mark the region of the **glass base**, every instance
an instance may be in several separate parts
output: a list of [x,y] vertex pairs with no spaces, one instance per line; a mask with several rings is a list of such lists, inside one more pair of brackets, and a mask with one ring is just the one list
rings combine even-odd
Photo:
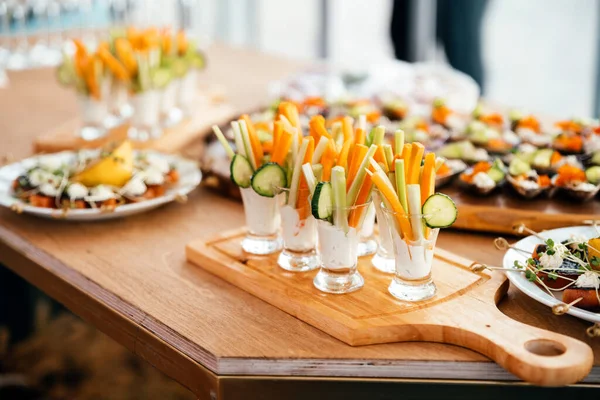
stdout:
[[182,110],[178,108],[173,108],[166,112],[164,113],[162,123],[163,127],[171,127],[180,123],[183,119],[184,115]]
[[84,126],[79,130],[79,134],[82,139],[87,141],[91,141],[99,139],[107,135],[107,130],[104,128],[100,127],[88,126]]
[[377,250],[377,242],[373,238],[370,238],[366,239],[361,239],[358,244],[358,248],[357,253],[358,257],[370,256],[371,255],[375,254]]
[[322,292],[336,294],[343,294],[353,292],[363,287],[364,285],[364,279],[356,269],[352,272],[346,271],[336,272],[322,268],[315,277],[313,281],[314,286]]
[[400,279],[396,276],[392,281],[388,289],[389,292],[397,299],[410,302],[416,302],[426,300],[435,296],[437,289],[431,278],[418,281],[408,281]]
[[267,236],[260,236],[249,234],[243,239],[241,244],[244,251],[250,254],[257,255],[266,255],[275,253],[281,250],[282,246],[282,242],[281,238],[277,235]]
[[392,274],[394,274],[396,270],[395,269],[395,259],[393,258],[384,257],[376,253],[371,262],[374,268],[381,272]]
[[280,254],[278,258],[278,265],[285,270],[293,272],[304,272],[313,270],[319,267],[319,259],[315,250],[304,252],[296,252],[284,249]]
[[135,127],[133,126],[128,129],[127,134],[128,138],[135,141],[147,141],[153,139],[159,138],[162,134],[162,130],[157,127],[151,128]]

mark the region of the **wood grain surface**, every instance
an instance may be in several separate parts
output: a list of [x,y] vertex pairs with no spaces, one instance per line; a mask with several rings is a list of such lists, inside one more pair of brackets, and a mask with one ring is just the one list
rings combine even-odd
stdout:
[[[188,204],[171,204],[149,213],[124,219],[94,223],[68,223],[64,221],[44,220],[0,209],[0,261],[64,303],[84,318],[138,354],[142,348],[144,358],[186,385],[194,383],[189,370],[195,366],[223,375],[332,376],[489,380],[512,380],[517,379],[480,354],[457,346],[434,343],[399,343],[351,347],[257,298],[186,262],[184,245],[197,237],[207,237],[243,225],[242,205],[200,189],[190,194]],[[0,91],[0,131],[2,135],[1,153],[9,158],[21,158],[31,154],[33,137],[70,119],[76,107],[74,94],[58,87],[52,70],[9,73],[10,87]],[[210,64],[202,80],[225,85],[231,105],[241,112],[267,102],[266,83],[298,70],[303,63],[258,54],[252,51],[215,46],[208,53]],[[596,365],[585,382],[600,382],[600,341],[586,337],[585,330],[590,324],[567,315],[557,317],[547,308],[511,288],[499,307],[502,312],[515,320],[577,338],[593,347]],[[494,236],[447,231],[440,235],[438,246],[468,258],[499,266],[503,254],[491,245]],[[181,359],[188,360],[188,368],[172,368]],[[196,148],[190,145],[184,152],[192,157]]]

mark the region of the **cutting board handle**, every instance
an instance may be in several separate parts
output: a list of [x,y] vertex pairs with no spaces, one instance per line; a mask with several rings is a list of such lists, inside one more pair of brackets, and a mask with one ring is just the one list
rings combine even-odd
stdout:
[[593,351],[587,344],[571,337],[541,329],[513,320],[498,310],[496,306],[480,302],[478,306],[463,311],[467,312],[471,315],[469,327],[457,323],[447,325],[448,332],[444,336],[444,342],[455,344],[472,349],[487,356],[521,379],[542,386],[562,386],[575,383],[583,379],[590,371],[593,365]]

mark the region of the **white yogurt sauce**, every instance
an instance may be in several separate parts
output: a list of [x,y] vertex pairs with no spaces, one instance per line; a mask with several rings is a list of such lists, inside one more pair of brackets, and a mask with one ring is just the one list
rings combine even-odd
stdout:
[[576,182],[578,183],[571,184],[569,187],[575,190],[579,191],[592,192],[596,190],[597,186],[593,184],[586,182]]
[[483,161],[488,159],[489,157],[488,153],[485,149],[479,148],[478,148],[473,152],[472,159],[474,161]]
[[53,155],[49,155],[47,156],[39,157],[38,162],[38,166],[43,169],[47,171],[53,172],[62,169],[65,164],[64,158],[59,156]]
[[97,100],[89,96],[84,96],[82,95],[78,97],[79,101],[80,113],[84,125],[103,126],[105,120],[109,114],[108,105],[108,101],[101,99],[102,100]]
[[587,152],[595,152],[600,150],[600,135],[592,134],[587,140],[585,143],[585,147]]
[[39,186],[45,183],[57,184],[60,179],[58,177],[47,171],[39,168],[36,168],[29,173],[28,178],[30,184],[35,187]]
[[377,222],[379,229],[379,234],[378,245],[383,248],[385,254],[393,254],[393,243],[388,224],[387,217],[382,209],[381,203],[382,201],[379,194],[375,190],[373,193],[373,202],[375,209],[377,218]]
[[283,241],[286,249],[298,252],[306,252],[315,249],[317,237],[316,232],[316,220],[311,216],[304,220],[300,221],[298,212],[293,206],[286,205],[281,208],[281,221]]
[[534,190],[539,188],[539,186],[537,182],[527,179],[520,179],[522,180],[518,180],[518,185],[524,189],[529,190]]
[[156,168],[152,166],[138,173],[138,177],[143,180],[146,184],[151,185],[162,185],[165,180],[163,173]]
[[147,187],[143,181],[138,175],[124,185],[120,192],[127,197],[136,197],[141,196],[147,191]]
[[42,183],[44,184],[40,185],[39,190],[43,195],[51,197],[56,197],[59,193],[58,188],[57,188],[53,185],[49,183]]
[[393,232],[392,237],[394,242],[396,273],[399,277],[409,280],[424,279],[431,273],[431,269],[434,252],[433,245],[423,241],[419,244],[409,244],[401,238],[397,232]]
[[488,189],[492,188],[497,185],[496,184],[495,182],[487,173],[483,172],[478,172],[473,178],[473,184],[478,187],[484,189]]
[[244,206],[246,223],[248,229],[251,234],[262,236],[267,236],[276,234],[280,226],[281,219],[279,209],[281,198],[279,195],[272,198],[261,196],[255,192],[252,188],[240,188],[241,193]]
[[449,129],[457,131],[460,131],[464,130],[466,125],[464,119],[463,119],[459,116],[456,114],[452,114],[446,118],[445,124]]
[[349,228],[347,233],[342,229],[326,221],[317,220],[318,234],[318,250],[323,267],[332,270],[346,270],[354,267],[357,263],[358,235],[355,228]]
[[109,186],[105,185],[98,185],[90,190],[90,195],[85,198],[86,201],[93,201],[91,202],[100,201],[105,201],[117,197],[113,191]]
[[132,97],[131,101],[134,112],[131,118],[132,125],[137,126],[153,127],[158,125],[159,123],[161,100],[160,92],[153,90],[137,93]]
[[164,157],[153,154],[151,153],[146,155],[146,162],[152,167],[164,174],[167,174],[170,170],[171,169],[169,163]]
[[79,183],[74,183],[70,185],[69,185],[66,191],[68,196],[71,200],[76,199],[82,199],[88,196],[89,192],[86,186],[83,185]]
[[600,278],[597,273],[592,271],[588,271],[578,276],[574,286],[581,288],[589,288],[600,289]]

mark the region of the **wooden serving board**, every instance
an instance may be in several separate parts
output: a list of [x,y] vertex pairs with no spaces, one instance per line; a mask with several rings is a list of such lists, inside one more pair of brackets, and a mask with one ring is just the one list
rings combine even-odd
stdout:
[[469,268],[471,261],[440,249],[436,250],[432,273],[439,292],[432,300],[416,303],[398,301],[386,291],[392,276],[380,272],[371,267],[369,258],[360,258],[359,269],[365,280],[365,287],[353,293],[342,295],[325,294],[317,290],[312,283],[316,271],[304,273],[291,273],[276,266],[277,255],[265,256],[253,256],[242,251],[240,243],[245,231],[240,229],[224,233],[209,240],[196,240],[186,245],[186,255],[188,260],[217,276],[313,326],[352,346],[405,341],[425,341],[446,343],[462,346],[484,354],[523,380],[540,385],[556,386],[574,383],[584,378],[590,372],[593,362],[593,354],[589,345],[575,339],[520,323],[506,316],[497,309],[496,305],[506,292],[509,283],[503,273],[474,272]]
[[[211,125],[224,123],[232,118],[235,112],[232,106],[224,100],[222,90],[217,87],[209,87],[202,91],[203,95],[198,96],[192,117],[185,118],[176,125],[166,128],[160,138],[142,142],[133,141],[134,147],[138,148],[151,149],[169,153],[177,152],[182,149],[195,139],[199,138],[208,132]],[[33,144],[35,153],[50,153],[67,150],[75,150],[85,148],[98,148],[108,143],[124,141],[127,137],[128,124],[124,124],[111,129],[106,136],[98,140],[88,141],[84,140],[77,135],[77,131],[81,124],[79,118],[75,118],[62,125],[54,128],[36,138]]]

